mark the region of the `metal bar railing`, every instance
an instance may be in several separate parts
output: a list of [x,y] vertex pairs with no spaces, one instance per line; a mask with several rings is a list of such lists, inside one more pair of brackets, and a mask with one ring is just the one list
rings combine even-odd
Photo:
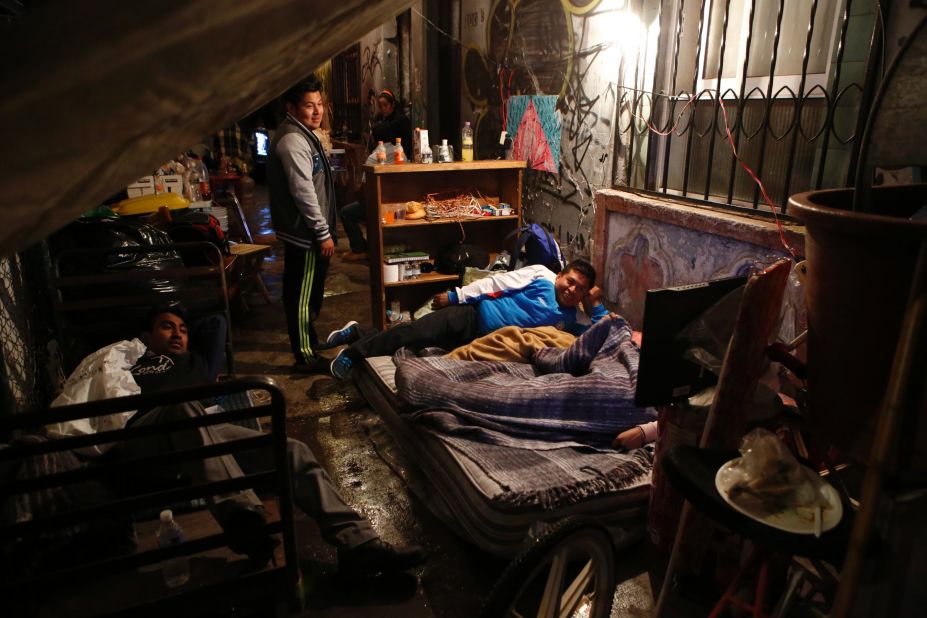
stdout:
[[[775,77],[775,73],[778,57],[778,50],[781,33],[781,27],[785,0],[780,0],[777,13],[776,25],[768,74],[768,83],[766,91],[764,116],[762,125],[763,129],[760,135],[759,160],[755,169],[758,174],[762,175],[765,157],[767,138],[771,130],[769,126]],[[754,189],[752,204],[754,209],[758,208],[760,193],[760,189],[758,185]]]
[[808,64],[810,59],[811,49],[818,5],[819,0],[813,0],[810,9],[810,15],[802,61],[801,79],[795,101],[795,115],[792,130],[792,136],[784,181],[781,204],[784,211],[786,200],[790,194],[791,176],[794,165],[798,136],[801,130],[803,112],[805,100],[805,88],[807,81]]
[[[697,101],[701,93],[696,95],[698,88],[699,67],[701,63],[702,54],[703,28],[704,28],[706,0],[701,0],[697,36],[697,42],[694,58],[695,65],[693,73],[691,93]],[[685,159],[683,173],[683,180],[682,191],[683,195],[688,194],[688,188],[693,144],[693,140],[695,133],[695,120],[697,109],[697,104],[692,106],[691,110],[689,114],[690,121],[688,129],[689,133],[687,139]]]
[[[742,67],[742,73],[736,115],[738,126],[733,128],[734,138],[734,148],[739,151],[741,137],[743,133],[743,121],[746,110],[746,103],[745,99],[748,70],[753,40],[756,8],[756,0],[751,0],[746,46]],[[737,176],[737,158],[732,155],[729,172],[728,187],[726,203],[732,205],[735,181]]]
[[[814,189],[822,189],[830,139],[833,129],[833,125],[836,112],[837,99],[835,96],[828,108],[825,123],[825,130],[822,143],[817,175],[814,185]],[[835,93],[839,92],[843,60],[846,49],[846,40],[853,0],[846,0],[841,25],[841,32],[838,43],[835,66],[835,72],[831,90]]]
[[[673,128],[676,107],[677,95],[677,80],[679,64],[680,42],[682,32],[683,12],[683,2],[679,1],[677,6],[675,38],[674,43],[672,82],[668,104],[669,109],[666,127],[662,129],[665,132]],[[671,134],[665,137],[665,148],[663,164],[663,194],[667,193],[671,151],[674,134]]]
[[717,132],[717,121],[721,103],[720,100],[723,95],[721,89],[727,40],[728,23],[728,19],[730,11],[730,0],[725,0],[725,8],[722,23],[721,41],[719,54],[714,103],[712,107],[712,119],[710,125],[710,136],[708,148],[707,165],[703,198],[707,200],[711,189],[712,170],[714,159],[714,151]]

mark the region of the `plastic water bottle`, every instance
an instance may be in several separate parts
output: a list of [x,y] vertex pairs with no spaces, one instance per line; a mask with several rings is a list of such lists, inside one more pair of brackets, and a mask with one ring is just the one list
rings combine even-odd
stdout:
[[439,147],[438,156],[438,163],[447,163],[451,162],[451,158],[449,148],[447,143],[447,139],[442,139],[442,143]]
[[[163,574],[165,583],[170,589],[182,586],[189,581],[190,575],[188,558],[184,555],[169,559],[163,563]],[[173,518],[173,513],[170,509],[160,512],[160,524],[157,532],[158,546],[163,547],[184,543],[183,531]]]
[[473,161],[473,132],[469,121],[466,121],[462,129],[461,158],[462,161]]
[[385,147],[382,141],[379,141],[377,146],[374,152],[377,164],[385,164],[386,162],[387,156]]
[[394,163],[399,164],[406,163],[406,159],[403,148],[401,142],[401,138],[397,137],[395,140],[394,155]]
[[425,164],[429,164],[433,163],[433,152],[427,142],[423,144],[421,152],[421,163]]

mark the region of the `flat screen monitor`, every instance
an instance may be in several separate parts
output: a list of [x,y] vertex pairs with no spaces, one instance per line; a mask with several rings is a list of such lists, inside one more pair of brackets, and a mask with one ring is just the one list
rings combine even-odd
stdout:
[[259,129],[255,131],[254,138],[255,150],[256,158],[265,160],[268,154],[269,138],[267,131]]
[[[635,404],[639,406],[652,406],[668,404],[685,398],[717,382],[717,377],[713,373],[685,356],[693,342],[681,336],[690,324],[723,299],[735,301],[733,307],[737,307],[747,277],[732,277],[693,284],[646,291],[640,359],[635,397]],[[725,347],[731,336],[736,311],[727,319],[713,320],[712,340],[724,342]],[[731,293],[738,294],[737,298],[726,298]]]

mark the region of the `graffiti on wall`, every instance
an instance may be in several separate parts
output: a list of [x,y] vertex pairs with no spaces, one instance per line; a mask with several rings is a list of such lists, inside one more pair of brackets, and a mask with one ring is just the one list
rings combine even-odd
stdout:
[[485,9],[486,2],[464,2],[463,23],[466,28],[468,15],[473,15],[473,25],[478,24],[480,15],[485,11],[486,25],[485,44],[467,48],[463,58],[464,119],[468,118],[466,107],[472,109],[477,156],[487,158],[496,155],[499,133],[506,129],[513,136],[518,128],[506,125],[507,107],[512,97],[522,95],[549,95],[557,97],[556,107],[562,120],[559,169],[553,173],[529,171],[525,178],[525,218],[543,224],[555,232],[569,257],[588,256],[591,252],[588,242],[595,217],[594,195],[596,190],[610,185],[613,118],[616,107],[615,64],[605,52],[614,45],[614,32],[608,33],[607,40],[595,40],[594,30],[586,28],[592,21],[601,18],[601,11],[613,11],[624,3],[608,0],[495,0]]

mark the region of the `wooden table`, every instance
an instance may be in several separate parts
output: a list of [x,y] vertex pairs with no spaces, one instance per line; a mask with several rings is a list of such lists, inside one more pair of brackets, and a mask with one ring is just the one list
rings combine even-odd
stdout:
[[230,244],[230,259],[226,261],[226,274],[231,288],[233,280],[238,285],[239,291],[238,297],[247,310],[246,295],[255,284],[267,304],[273,301],[266,286],[261,277],[262,264],[265,257],[270,251],[272,247],[268,245],[263,245],[243,243]]

